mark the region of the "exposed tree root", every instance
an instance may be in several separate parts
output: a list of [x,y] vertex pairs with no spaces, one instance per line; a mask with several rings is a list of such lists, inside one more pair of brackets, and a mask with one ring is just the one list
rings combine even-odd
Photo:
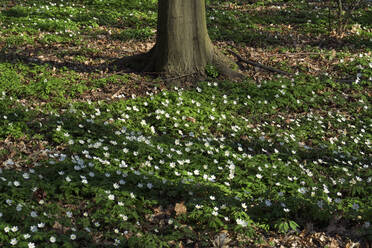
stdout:
[[152,64],[152,50],[150,50],[150,51],[146,53],[138,54],[131,56],[125,57],[116,61],[116,64],[120,66],[120,67],[124,67],[129,68],[137,72],[145,72],[145,68]]
[[215,48],[214,57],[212,63],[217,69],[220,73],[220,74],[228,79],[233,80],[240,80],[247,76],[231,68],[233,67],[237,67],[237,65],[223,54],[217,50]]
[[292,74],[288,72],[268,66],[263,65],[257,62],[251,60],[243,59],[241,56],[234,52],[230,50],[228,51],[237,58],[239,62],[243,62],[250,65],[261,68],[268,71],[285,75],[290,76],[292,76]]
[[[136,72],[143,73],[150,73],[155,76],[161,76],[168,85],[175,86],[180,86],[184,81],[194,82],[206,79],[205,65],[203,66],[195,66],[193,71],[188,71],[180,67],[177,71],[170,71],[167,64],[159,68],[159,64],[161,59],[161,55],[154,46],[149,52],[122,58],[112,64],[119,68],[129,68]],[[216,49],[214,49],[213,54],[209,56],[210,58],[208,63],[216,67],[222,77],[231,80],[240,80],[246,76],[231,68],[233,67],[237,67],[236,64]]]

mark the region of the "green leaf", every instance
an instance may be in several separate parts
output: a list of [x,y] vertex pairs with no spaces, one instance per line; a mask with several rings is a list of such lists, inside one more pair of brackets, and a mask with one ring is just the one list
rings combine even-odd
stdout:
[[289,221],[289,225],[291,229],[296,231],[299,226],[296,222],[292,221]]

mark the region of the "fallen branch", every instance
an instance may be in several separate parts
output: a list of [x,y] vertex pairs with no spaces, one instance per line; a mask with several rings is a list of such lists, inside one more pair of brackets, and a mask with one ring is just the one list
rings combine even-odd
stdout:
[[250,65],[261,68],[268,71],[272,72],[286,75],[291,76],[292,74],[288,72],[282,71],[282,70],[267,66],[266,66],[254,61],[245,59],[243,58],[239,55],[231,50],[227,50],[238,59],[238,62],[243,62]]
[[346,79],[335,79],[335,82],[342,83],[346,83],[350,84],[356,81],[356,79],[348,79],[344,78]]
[[116,92],[116,93],[111,96],[111,99],[117,98],[123,91],[126,87],[126,85],[122,87],[117,91]]
[[299,52],[297,53],[279,53],[271,54],[271,56],[292,56],[307,55],[320,55],[323,53],[315,52]]

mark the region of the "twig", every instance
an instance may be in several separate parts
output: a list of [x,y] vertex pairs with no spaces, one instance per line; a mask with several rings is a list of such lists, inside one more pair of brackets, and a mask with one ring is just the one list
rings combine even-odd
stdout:
[[350,84],[356,81],[356,79],[350,79],[344,78],[346,79],[335,79],[334,78],[335,82],[342,83],[346,83]]
[[126,86],[126,85],[122,87],[121,87],[116,93],[111,96],[111,99],[117,98],[122,92]]
[[268,71],[273,72],[290,76],[292,75],[291,73],[280,70],[272,67],[266,66],[254,61],[245,59],[241,57],[241,56],[230,50],[228,50],[231,54],[235,56],[239,61],[239,62],[243,62],[250,65],[264,69]]
[[273,56],[291,56],[306,55],[321,55],[321,53],[317,52],[299,52],[297,53],[280,53],[270,54]]

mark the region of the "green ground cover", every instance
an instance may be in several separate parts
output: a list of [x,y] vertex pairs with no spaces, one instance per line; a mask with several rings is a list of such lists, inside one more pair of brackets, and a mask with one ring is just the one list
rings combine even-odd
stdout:
[[209,79],[186,88],[166,88],[162,82],[149,76],[118,72],[106,65],[115,58],[145,50],[152,44],[156,25],[156,1],[83,0],[79,1],[2,1],[0,8],[0,247],[221,247],[223,237],[228,236],[232,247],[268,247],[276,245],[267,237],[271,233],[300,233],[311,224],[315,230],[326,230],[341,235],[344,239],[371,240],[372,201],[371,138],[372,25],[370,6],[363,7],[353,17],[347,33],[335,35],[329,28],[328,11],[318,8],[317,2],[283,1],[208,1],[208,15],[210,35],[221,46],[243,51],[248,46],[259,53],[251,55],[281,69],[296,73],[291,79],[255,70],[245,71],[252,78],[241,82],[223,81],[213,68],[208,68]]

